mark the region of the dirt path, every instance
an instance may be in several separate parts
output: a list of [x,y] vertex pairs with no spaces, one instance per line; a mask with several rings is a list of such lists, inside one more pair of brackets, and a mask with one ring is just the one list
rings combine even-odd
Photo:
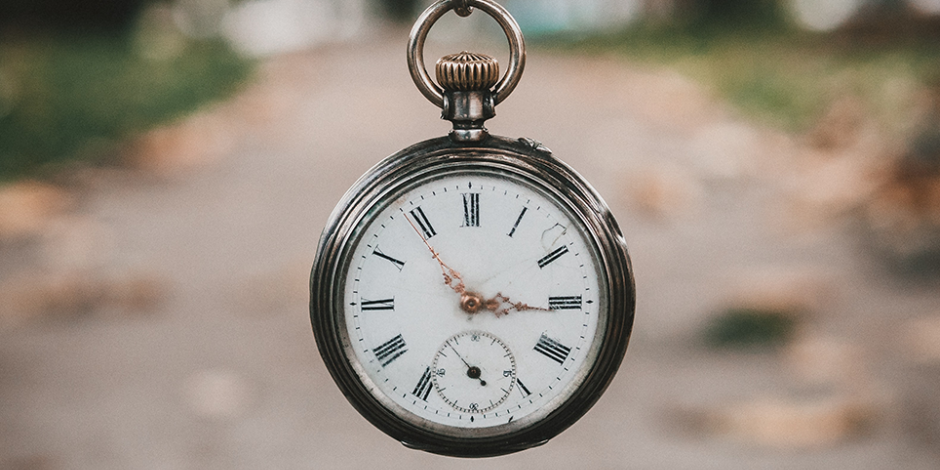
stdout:
[[[791,192],[801,173],[786,164],[801,153],[794,141],[742,122],[696,87],[666,73],[643,72],[612,59],[567,57],[532,50],[523,83],[488,125],[495,134],[538,138],[595,184],[619,217],[634,259],[639,297],[636,332],[624,365],[606,395],[585,418],[543,448],[482,462],[447,459],[404,449],[360,418],[332,383],[316,351],[307,314],[307,274],[323,222],[345,190],[371,165],[408,144],[447,133],[448,125],[413,87],[404,65],[404,35],[281,58],[265,64],[256,84],[243,96],[203,116],[192,135],[149,142],[142,149],[144,172],[96,171],[82,177],[83,199],[38,241],[0,250],[1,280],[61,275],[36,296],[54,298],[75,272],[79,281],[105,279],[102,295],[86,295],[84,314],[37,315],[0,330],[0,469],[459,468],[584,468],[739,469],[768,468],[937,469],[938,458],[905,429],[906,402],[911,390],[935,389],[907,357],[901,338],[908,319],[939,314],[940,289],[892,281],[859,247],[844,225],[801,205]],[[741,297],[810,303],[815,312],[796,348],[780,354],[708,353],[693,340],[706,315]],[[149,164],[181,140],[197,149]]]

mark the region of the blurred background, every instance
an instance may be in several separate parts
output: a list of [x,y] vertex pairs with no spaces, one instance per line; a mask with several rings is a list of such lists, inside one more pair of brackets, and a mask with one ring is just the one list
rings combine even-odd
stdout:
[[[940,0],[503,0],[526,32],[529,59],[521,85],[487,125],[494,134],[538,139],[597,186],[621,224],[633,258],[638,292],[637,325],[622,368],[603,398],[580,422],[541,448],[485,461],[455,460],[407,450],[361,419],[334,386],[316,350],[307,314],[308,275],[322,226],[341,195],[369,166],[409,144],[446,134],[450,127],[413,86],[404,60],[408,29],[429,0],[0,0],[0,469],[464,468],[747,469],[759,468],[940,469],[940,80]],[[465,19],[449,14],[430,32],[426,61],[467,49],[507,59],[506,40],[493,20],[478,12]]]

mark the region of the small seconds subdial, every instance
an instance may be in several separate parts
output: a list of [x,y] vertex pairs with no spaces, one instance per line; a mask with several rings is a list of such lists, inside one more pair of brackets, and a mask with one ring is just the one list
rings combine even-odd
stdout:
[[516,367],[515,359],[511,351],[505,343],[491,333],[480,331],[466,331],[457,334],[448,339],[436,353],[433,364],[435,388],[442,399],[456,410],[467,413],[486,413],[495,409],[506,400],[515,385]]

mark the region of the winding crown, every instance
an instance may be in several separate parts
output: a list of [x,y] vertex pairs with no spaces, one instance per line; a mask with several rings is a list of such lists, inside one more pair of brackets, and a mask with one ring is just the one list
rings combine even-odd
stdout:
[[499,81],[499,66],[496,59],[482,54],[469,53],[465,51],[460,53],[446,56],[438,60],[436,64],[436,77],[440,86],[448,91],[481,91],[488,90]]

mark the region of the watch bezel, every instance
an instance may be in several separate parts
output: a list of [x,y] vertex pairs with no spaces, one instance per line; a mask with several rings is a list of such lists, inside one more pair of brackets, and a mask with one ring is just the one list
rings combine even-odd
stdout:
[[[630,261],[622,234],[605,203],[582,177],[565,164],[527,142],[491,137],[478,144],[458,144],[447,138],[429,140],[403,150],[387,158],[368,171],[345,195],[334,210],[322,234],[311,276],[310,316],[320,355],[334,379],[352,405],[379,429],[408,446],[444,455],[477,457],[506,454],[541,444],[570,426],[590,409],[610,383],[623,358],[632,329],[635,306],[635,286]],[[399,416],[405,409],[384,398],[363,380],[364,372],[353,354],[344,319],[343,290],[351,243],[365,225],[362,220],[382,209],[376,206],[414,181],[423,181],[436,173],[470,168],[487,172],[505,172],[548,194],[565,205],[567,210],[583,225],[599,259],[601,282],[606,284],[607,299],[601,299],[600,313],[606,309],[601,341],[595,343],[596,358],[588,370],[581,371],[580,384],[563,402],[539,419],[520,419],[518,423],[484,428],[455,428],[428,422],[416,416],[412,419]]]

